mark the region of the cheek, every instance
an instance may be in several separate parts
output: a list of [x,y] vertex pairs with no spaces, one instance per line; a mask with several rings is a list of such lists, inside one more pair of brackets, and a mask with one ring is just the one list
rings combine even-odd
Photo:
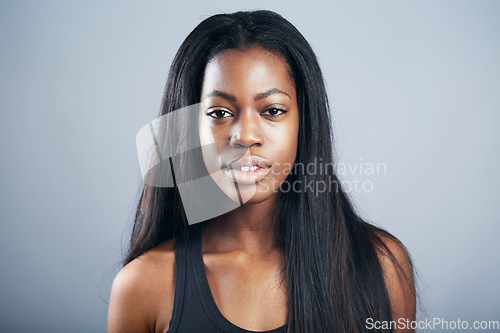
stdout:
[[202,117],[199,122],[199,136],[202,155],[205,166],[210,174],[211,174],[221,169],[219,167],[218,155],[216,147],[216,139],[213,134],[210,126],[208,121]]
[[295,162],[297,149],[297,132],[289,132],[287,138],[287,142],[283,142],[282,144],[284,145],[282,154],[283,156],[284,161],[288,164],[292,164]]
[[202,116],[199,121],[199,131],[200,141],[201,145],[211,144],[217,142],[219,146],[221,141],[228,141],[228,136],[231,129],[226,126],[214,125],[210,118],[206,116]]
[[274,137],[275,142],[279,148],[279,154],[283,162],[292,163],[295,161],[298,141],[298,119],[291,119],[289,123],[280,130],[275,132]]
[[208,121],[207,122],[206,117],[200,116],[199,126],[199,130],[200,142],[202,146],[214,143],[215,139],[214,137]]
[[279,128],[274,128],[272,132],[273,133],[272,138],[274,148],[272,154],[275,165],[273,168],[273,175],[281,182],[287,177],[294,165],[297,153],[298,137],[298,120],[296,121],[292,121],[285,126]]

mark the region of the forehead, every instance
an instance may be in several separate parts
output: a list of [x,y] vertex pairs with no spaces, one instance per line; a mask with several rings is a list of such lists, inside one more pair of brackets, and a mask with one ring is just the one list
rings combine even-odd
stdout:
[[285,90],[289,93],[295,94],[295,89],[290,74],[288,65],[283,58],[261,48],[250,48],[252,49],[236,50],[234,49],[225,51],[213,58],[207,65],[204,76],[203,87],[203,91],[215,89],[236,92],[240,91],[251,92],[257,92],[272,88],[277,88]]

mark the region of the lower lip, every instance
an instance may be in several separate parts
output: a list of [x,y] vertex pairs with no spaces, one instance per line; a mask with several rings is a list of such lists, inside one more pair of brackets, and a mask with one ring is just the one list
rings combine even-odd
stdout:
[[265,168],[260,168],[260,167],[255,170],[246,172],[239,169],[225,169],[235,181],[240,184],[254,184],[260,181],[269,173],[270,169],[269,167]]

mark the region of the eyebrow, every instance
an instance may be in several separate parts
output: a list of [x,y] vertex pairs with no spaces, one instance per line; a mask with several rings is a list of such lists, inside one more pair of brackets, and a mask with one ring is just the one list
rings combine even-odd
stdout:
[[[254,96],[254,101],[257,101],[267,97],[274,94],[281,94],[285,95],[291,99],[291,97],[286,92],[281,90],[277,88],[273,88],[259,93]],[[215,90],[213,90],[213,91],[204,96],[203,100],[214,96],[223,98],[230,101],[236,101],[236,97],[235,96],[221,91]]]

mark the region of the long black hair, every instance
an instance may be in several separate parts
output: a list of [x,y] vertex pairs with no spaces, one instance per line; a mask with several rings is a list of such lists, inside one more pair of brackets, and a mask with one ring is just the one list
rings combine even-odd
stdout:
[[[380,249],[390,252],[378,235],[382,234],[392,238],[388,233],[364,221],[356,213],[335,172],[333,150],[333,139],[328,99],[321,71],[316,57],[309,43],[293,25],[276,13],[261,10],[256,11],[214,15],[201,22],[184,41],[173,60],[166,85],[160,114],[164,115],[181,108],[200,102],[201,89],[206,65],[216,55],[226,50],[260,47],[282,57],[288,65],[296,88],[299,111],[299,131],[296,164],[304,166],[321,163],[322,172],[311,174],[292,172],[285,181],[328,185],[330,190],[321,192],[308,190],[282,192],[276,212],[275,225],[277,235],[286,257],[285,269],[288,292],[288,332],[364,332],[367,317],[382,321],[392,321],[390,301],[378,257]],[[139,201],[129,249],[124,261],[124,265],[160,243],[177,236],[191,227],[187,224],[179,191],[175,188],[158,187],[145,185]]]

